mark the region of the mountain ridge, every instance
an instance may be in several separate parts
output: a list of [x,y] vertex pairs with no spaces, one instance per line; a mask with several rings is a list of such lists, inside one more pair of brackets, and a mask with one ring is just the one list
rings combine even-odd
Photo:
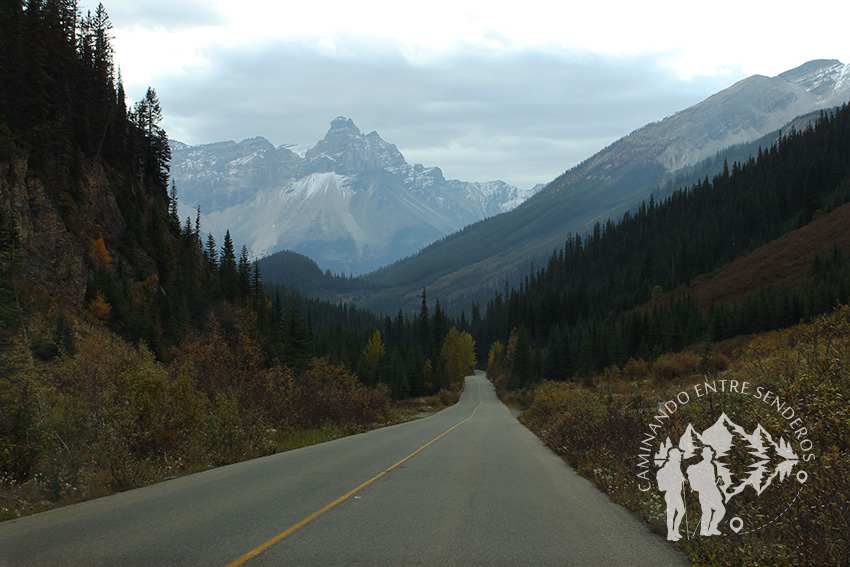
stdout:
[[324,137],[301,156],[286,146],[275,147],[263,137],[194,146],[173,142],[172,174],[178,188],[181,216],[194,216],[199,206],[203,227],[214,235],[230,230],[236,243],[244,243],[255,258],[288,248],[314,258],[324,269],[357,274],[374,269],[416,252],[424,246],[471,223],[510,210],[525,200],[534,190],[523,191],[502,181],[472,182],[445,179],[441,168],[408,163],[395,144],[384,141],[376,131],[364,135],[349,117],[335,117]]
[[622,163],[624,153],[632,156],[643,149],[641,159],[658,162],[669,173],[691,166],[723,149],[753,140],[781,128],[797,116],[816,110],[837,106],[850,99],[850,67],[837,60],[814,60],[776,76],[753,75],[742,80],[692,106],[635,130],[558,177],[537,195],[538,199],[564,189],[589,170],[597,173],[604,179],[604,169],[610,169],[612,163]]

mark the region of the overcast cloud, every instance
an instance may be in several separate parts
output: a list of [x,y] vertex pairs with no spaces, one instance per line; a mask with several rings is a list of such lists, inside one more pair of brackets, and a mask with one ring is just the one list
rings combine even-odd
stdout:
[[[591,43],[593,30],[565,25],[560,36],[542,12],[528,33],[507,15],[501,20],[480,22],[473,6],[448,20],[438,12],[440,2],[383,22],[354,11],[351,3],[321,5],[317,13],[302,13],[304,6],[269,4],[279,10],[265,19],[255,0],[239,3],[160,0],[145,2],[117,0],[105,4],[115,27],[115,59],[122,71],[130,103],[142,97],[148,84],[156,89],[165,111],[164,126],[172,138],[194,144],[263,136],[276,145],[290,144],[305,149],[317,143],[337,115],[349,117],[365,132],[376,131],[386,140],[397,145],[409,162],[441,167],[447,177],[471,181],[501,179],[523,188],[547,181],[633,130],[683,109],[755,72],[774,75],[814,58],[841,58],[841,53],[800,54],[764,62],[764,70],[754,71],[752,59],[737,61],[718,48],[718,61],[700,71],[705,54],[692,57],[688,73],[684,48],[655,39],[643,47],[635,44],[654,30],[635,35],[632,26],[619,33],[632,41],[606,50],[590,45],[573,45],[559,39],[571,33]],[[241,20],[248,12],[254,22]],[[607,25],[598,34],[611,33]]]

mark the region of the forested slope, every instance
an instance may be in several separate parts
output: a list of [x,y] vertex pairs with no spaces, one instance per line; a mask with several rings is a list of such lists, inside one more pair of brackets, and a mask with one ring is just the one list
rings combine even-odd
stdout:
[[166,134],[160,125],[163,110],[154,88],[129,108],[113,61],[109,17],[100,5],[94,15],[80,12],[77,0],[42,0],[0,3],[0,403],[0,519],[291,447],[292,439],[325,439],[397,420],[390,404],[394,398],[432,395],[451,402],[444,388],[457,390],[460,379],[472,364],[472,337],[453,328],[455,322],[423,297],[419,317],[382,318],[349,306],[307,300],[290,289],[265,287],[259,267],[228,234],[203,238],[199,219],[177,217],[177,191],[169,178],[170,154]]
[[519,288],[493,298],[487,305],[480,329],[474,329],[481,344],[507,340],[513,329],[527,338],[538,356],[523,372],[529,381],[541,376],[559,379],[639,357],[647,358],[703,340],[718,340],[737,333],[752,332],[789,324],[833,307],[836,301],[846,300],[847,286],[841,267],[848,252],[839,250],[828,267],[815,268],[808,288],[772,289],[743,302],[700,310],[695,298],[683,296],[649,310],[631,311],[657,294],[678,287],[800,227],[850,201],[850,113],[846,106],[823,115],[814,127],[787,133],[775,144],[742,163],[727,165],[718,175],[673,193],[661,203],[649,202],[619,221],[598,225],[587,238],[571,235],[545,266],[531,273]]

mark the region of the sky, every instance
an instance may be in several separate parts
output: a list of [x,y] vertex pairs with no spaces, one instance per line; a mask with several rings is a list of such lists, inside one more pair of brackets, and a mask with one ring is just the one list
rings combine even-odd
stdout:
[[[171,138],[193,145],[263,136],[272,143],[306,150],[323,137],[335,116],[351,118],[364,133],[375,131],[399,148],[408,162],[441,167],[446,178],[467,181],[503,180],[524,189],[549,181],[635,129],[674,114],[752,74],[773,76],[814,59],[837,59],[850,64],[850,47],[844,28],[850,14],[850,2],[819,2],[815,12],[805,18],[799,3],[728,0],[690,1],[565,2],[538,0],[504,3],[476,0],[383,1],[179,0],[102,0],[112,23],[114,58],[127,91],[128,105],[142,98],[149,85],[157,91],[164,113],[163,126]],[[82,10],[96,9],[82,0]]]

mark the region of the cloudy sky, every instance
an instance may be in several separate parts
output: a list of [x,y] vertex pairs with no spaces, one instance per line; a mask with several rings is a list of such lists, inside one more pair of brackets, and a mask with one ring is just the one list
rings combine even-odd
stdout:
[[[238,0],[103,0],[113,25],[115,55],[131,105],[151,85],[157,90],[165,115],[163,125],[171,137],[192,145],[261,136],[276,144],[308,148],[322,138],[335,116],[348,116],[366,133],[376,130],[384,139],[397,145],[409,162],[441,167],[446,177],[470,181],[501,179],[523,188],[547,181],[635,129],[673,114],[752,74],[775,75],[813,59],[828,58],[850,63],[850,48],[844,28],[850,14],[845,2],[822,1],[808,18],[798,3],[729,0],[616,2],[557,2],[538,0],[504,3],[479,0],[432,0],[414,3],[397,0],[324,1]],[[82,1],[82,9],[94,10],[96,4]]]

